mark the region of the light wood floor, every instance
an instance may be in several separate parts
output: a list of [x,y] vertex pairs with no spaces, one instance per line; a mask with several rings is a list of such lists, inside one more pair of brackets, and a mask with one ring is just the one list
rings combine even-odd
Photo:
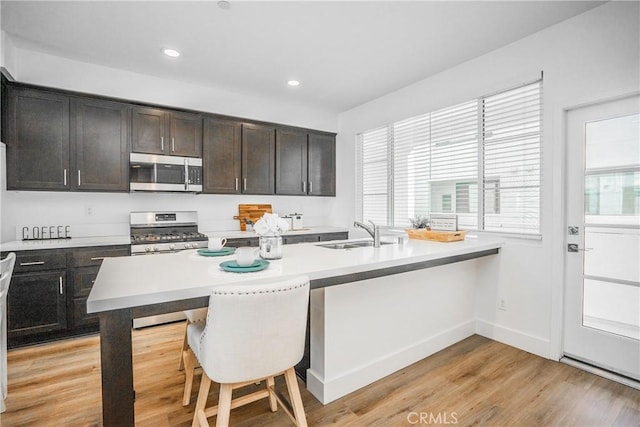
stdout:
[[[547,360],[479,336],[474,336],[324,407],[301,386],[309,425],[372,426],[395,426],[447,424],[472,425],[519,425],[640,426],[640,391],[613,382],[566,365]],[[31,425],[46,426],[101,426],[99,338],[95,336],[9,351],[9,393],[6,412],[0,415],[2,427]],[[135,406],[137,424],[141,426],[190,426],[200,376],[195,381],[192,404],[185,409],[181,405],[184,374],[176,369],[183,331],[183,324],[173,324],[134,332],[134,379],[137,396]],[[284,412],[270,413],[267,399],[232,411],[230,424],[242,426],[291,426]],[[212,387],[212,400],[217,398],[218,387]],[[284,381],[280,380],[276,386],[284,390]]]

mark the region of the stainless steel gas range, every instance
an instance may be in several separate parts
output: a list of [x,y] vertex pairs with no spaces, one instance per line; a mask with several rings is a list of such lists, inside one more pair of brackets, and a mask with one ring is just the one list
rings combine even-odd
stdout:
[[[208,244],[208,237],[198,231],[197,211],[162,211],[160,212],[130,212],[131,255],[146,255],[175,252],[189,249],[206,248]],[[138,328],[176,321],[185,319],[183,312],[178,312],[135,319],[132,327]]]
[[168,252],[174,252],[187,249],[206,248],[208,243],[208,237],[198,231],[197,212],[193,211],[179,211],[171,212],[164,211],[160,212],[130,212],[131,255],[139,255]]

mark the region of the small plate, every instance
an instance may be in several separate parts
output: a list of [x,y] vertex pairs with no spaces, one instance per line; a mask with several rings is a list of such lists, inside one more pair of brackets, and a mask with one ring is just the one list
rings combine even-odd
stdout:
[[269,261],[258,259],[252,265],[248,266],[239,266],[235,260],[226,261],[219,264],[224,271],[240,273],[251,272],[255,272],[263,270],[267,268],[269,264]]
[[202,256],[212,257],[219,256],[231,255],[235,252],[235,248],[229,248],[224,248],[220,250],[216,251],[207,249],[199,249],[198,248],[197,253]]

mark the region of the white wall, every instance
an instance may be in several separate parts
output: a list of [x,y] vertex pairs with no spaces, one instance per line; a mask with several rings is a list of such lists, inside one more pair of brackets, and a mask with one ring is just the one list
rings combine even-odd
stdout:
[[[610,2],[507,46],[343,113],[339,116],[337,178],[341,183],[355,183],[354,171],[356,134],[402,119],[452,105],[536,79],[544,70],[542,229],[543,239],[539,241],[510,239],[499,258],[485,261],[479,265],[479,275],[493,279],[481,281],[477,294],[476,311],[479,333],[547,357],[558,358],[560,349],[563,275],[564,215],[563,173],[564,157],[564,108],[640,90],[639,2]],[[340,192],[333,214],[335,218],[354,218],[355,184]],[[498,297],[507,299],[507,311],[496,310]]]
[[[204,231],[237,230],[240,224],[231,217],[237,214],[237,205],[241,203],[271,203],[276,213],[304,213],[305,225],[346,225],[345,221],[335,220],[332,224],[328,219],[336,199],[311,197],[202,195],[180,194],[127,194],[7,191],[4,184],[0,193],[2,210],[1,242],[15,240],[15,226],[19,224],[37,224],[43,221],[53,224],[71,224],[75,236],[128,234],[128,212],[138,210],[195,210],[199,212],[200,229]],[[290,103],[274,102],[268,99],[230,92],[222,89],[201,86],[179,81],[174,81],[78,61],[15,47],[8,36],[4,44],[11,43],[12,51],[6,67],[17,81],[64,89],[222,114],[328,131],[337,131],[337,114]],[[5,160],[3,156],[0,160],[0,169],[4,178]],[[87,207],[92,207],[92,215],[86,215]]]

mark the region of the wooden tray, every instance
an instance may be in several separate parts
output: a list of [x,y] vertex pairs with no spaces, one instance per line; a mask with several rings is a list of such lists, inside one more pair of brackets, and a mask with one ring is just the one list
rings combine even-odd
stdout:
[[406,229],[408,236],[412,239],[431,240],[441,242],[446,242],[461,241],[465,239],[466,231],[462,230],[458,231],[434,231],[423,229]]
[[242,231],[246,231],[246,225],[244,219],[246,219],[254,223],[264,215],[264,213],[272,213],[272,208],[271,204],[239,204],[238,209],[239,215],[232,217],[240,221],[240,228]]

